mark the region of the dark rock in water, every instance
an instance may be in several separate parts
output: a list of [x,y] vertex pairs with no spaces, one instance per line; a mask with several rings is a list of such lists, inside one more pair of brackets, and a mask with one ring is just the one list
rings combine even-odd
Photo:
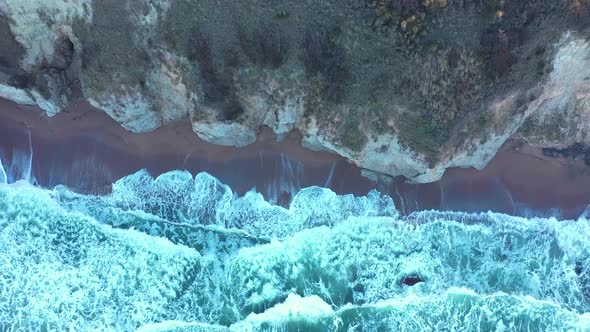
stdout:
[[576,262],[575,265],[575,269],[574,267],[575,272],[578,276],[582,274],[584,272],[584,268],[582,262]]
[[420,276],[407,276],[402,280],[402,284],[405,285],[409,286],[413,286],[421,282],[425,282],[424,281]]
[[558,157],[576,159],[580,156],[583,156],[583,159],[586,165],[590,166],[590,147],[580,143],[576,143],[564,149],[550,148],[546,148],[542,149],[543,155],[550,158],[560,158]]
[[559,151],[558,149],[550,148],[544,148],[542,151],[544,156],[551,158],[556,158],[560,156]]

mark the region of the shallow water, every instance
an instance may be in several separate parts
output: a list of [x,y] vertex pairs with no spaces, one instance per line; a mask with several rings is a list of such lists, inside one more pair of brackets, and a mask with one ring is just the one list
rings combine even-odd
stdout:
[[479,213],[424,211],[401,215],[390,197],[371,190],[367,196],[339,195],[328,189],[310,186],[297,192],[288,208],[269,204],[262,195],[252,190],[241,196],[209,174],[172,171],[153,178],[147,171],[139,171],[116,182],[109,195],[97,196],[76,193],[61,185],[49,190],[35,187],[25,181],[0,185],[0,305],[0,331],[30,330],[211,331],[590,331],[590,241],[590,222],[586,219],[559,221],[553,218],[520,218],[497,213]]
[[[243,195],[252,189],[262,194],[268,202],[286,207],[297,192],[305,187],[320,186],[328,188],[339,194],[365,195],[371,190],[376,188],[392,197],[399,212],[405,215],[417,211],[433,209],[448,211],[478,212],[493,211],[519,216],[553,216],[559,219],[576,218],[584,211],[590,198],[590,191],[580,193],[572,199],[567,199],[554,192],[546,193],[524,194],[518,190],[527,184],[515,186],[495,176],[474,177],[467,172],[450,172],[439,182],[427,184],[412,184],[399,177],[389,182],[376,183],[362,176],[360,169],[340,157],[320,164],[298,159],[287,151],[261,148],[251,155],[239,156],[234,159],[212,158],[205,154],[167,154],[145,155],[123,150],[98,133],[88,133],[72,137],[49,139],[38,135],[39,129],[22,128],[12,123],[1,123],[0,128],[0,155],[8,183],[23,179],[45,188],[52,188],[57,185],[65,185],[77,192],[93,194],[104,194],[110,192],[112,183],[118,179],[144,168],[156,176],[175,169],[186,169],[193,173],[207,172],[230,186],[234,192]],[[578,187],[586,187],[582,182]]]
[[[0,323],[0,331],[378,331],[590,331],[589,208],[576,220],[562,220],[568,217],[558,205],[536,210],[514,199],[504,183],[494,176],[480,179],[452,175],[432,185],[413,185],[398,181],[379,187],[383,194],[354,167],[343,160],[322,166],[310,166],[284,152],[262,150],[247,158],[217,162],[198,155],[143,156],[129,153],[90,134],[58,140],[45,140],[35,135],[35,129],[6,126],[0,133]],[[171,171],[174,167],[193,171]]]

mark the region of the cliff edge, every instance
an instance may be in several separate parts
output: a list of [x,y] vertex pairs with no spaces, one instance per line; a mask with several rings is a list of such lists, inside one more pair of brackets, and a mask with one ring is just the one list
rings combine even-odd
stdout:
[[349,0],[303,1],[127,0],[48,0],[44,1],[0,0],[0,97],[40,107],[50,116],[62,111],[73,99],[84,98],[132,132],[149,132],[177,120],[189,119],[196,135],[215,144],[244,146],[254,142],[261,127],[270,127],[280,138],[297,129],[303,134],[302,145],[317,150],[327,150],[341,155],[368,171],[424,182],[437,181],[448,167],[484,167],[509,137],[520,137],[537,147],[563,149],[576,144],[590,147],[590,0]]

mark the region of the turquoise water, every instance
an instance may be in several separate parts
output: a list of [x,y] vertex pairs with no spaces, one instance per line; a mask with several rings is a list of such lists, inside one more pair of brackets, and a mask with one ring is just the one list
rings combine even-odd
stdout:
[[363,197],[339,196],[327,189],[313,187],[300,190],[288,209],[268,204],[260,194],[252,191],[239,198],[230,188],[206,173],[170,172],[154,179],[144,170],[117,181],[110,196],[81,195],[59,186],[51,190],[36,188],[25,182],[6,184],[5,172],[0,170],[0,331],[345,331],[590,331],[590,223],[585,219],[574,221],[515,217],[492,213],[474,214],[426,211],[400,217],[391,199],[374,191]]

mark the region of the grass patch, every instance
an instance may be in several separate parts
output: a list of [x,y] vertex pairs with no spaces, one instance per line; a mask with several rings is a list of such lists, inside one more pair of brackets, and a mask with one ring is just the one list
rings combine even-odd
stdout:
[[309,77],[314,77],[321,76],[324,81],[321,91],[322,97],[327,101],[336,104],[340,104],[346,92],[347,83],[351,78],[351,74],[346,65],[346,50],[335,41],[340,32],[338,28],[333,28],[332,30],[326,31],[307,31],[304,38],[302,47],[303,51],[303,62],[306,73]]
[[237,30],[237,39],[242,52],[250,62],[260,67],[277,68],[281,66],[287,62],[289,57],[290,44],[286,34],[282,31],[280,26],[276,24],[271,24],[263,28],[252,29],[248,30],[242,27]]
[[359,129],[359,122],[357,121],[351,120],[346,122],[339,131],[340,133],[340,140],[343,145],[353,151],[358,152],[363,149],[367,142],[367,138],[365,134]]
[[184,56],[191,61],[195,61],[198,56],[199,50],[198,40],[200,35],[200,12],[196,1],[179,0],[172,1],[167,11],[165,16],[159,23],[157,31],[158,35],[171,49]]
[[444,143],[448,141],[449,137],[450,129],[446,126],[437,125],[432,119],[424,116],[415,117],[407,115],[402,117],[398,120],[399,128],[398,136],[401,143],[405,145],[412,150],[420,153],[424,155],[431,166],[435,163],[441,148]]

